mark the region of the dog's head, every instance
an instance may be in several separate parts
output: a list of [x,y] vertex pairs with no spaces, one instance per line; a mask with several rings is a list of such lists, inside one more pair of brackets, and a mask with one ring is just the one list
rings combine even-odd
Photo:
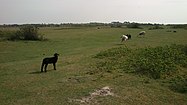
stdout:
[[55,58],[56,57],[60,55],[57,53],[54,54]]

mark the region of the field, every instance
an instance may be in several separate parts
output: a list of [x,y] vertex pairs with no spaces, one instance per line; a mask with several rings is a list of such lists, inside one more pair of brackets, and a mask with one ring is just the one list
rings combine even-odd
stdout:
[[[127,73],[115,72],[110,73],[106,72],[91,74],[89,72],[95,70],[94,65],[99,61],[94,56],[100,52],[109,49],[119,47],[126,47],[134,49],[138,48],[153,47],[175,44],[187,44],[187,30],[183,29],[176,29],[176,33],[166,31],[170,30],[174,30],[169,28],[153,30],[143,29],[147,32],[145,37],[137,37],[137,35],[142,29],[117,28],[103,27],[99,29],[96,27],[78,27],[74,28],[52,27],[46,27],[39,30],[48,40],[46,41],[0,41],[0,101],[1,105],[78,105],[82,104],[89,105],[147,105],[187,105],[187,94],[175,92],[169,89],[162,79],[158,80],[152,79],[142,76]],[[47,73],[40,73],[41,60],[45,57],[51,56],[56,52],[60,54],[58,63],[57,64],[57,69],[55,72],[49,64]],[[110,87],[110,91],[114,95],[97,95],[92,97],[91,92],[92,93],[106,86]],[[120,36],[125,33],[129,33],[132,35],[132,39],[121,44]],[[8,29],[12,31],[16,29]],[[7,30],[6,28],[1,30]]]

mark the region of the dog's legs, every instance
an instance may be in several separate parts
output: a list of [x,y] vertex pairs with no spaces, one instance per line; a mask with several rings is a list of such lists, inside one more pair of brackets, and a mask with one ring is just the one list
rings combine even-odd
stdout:
[[47,72],[47,68],[48,64],[45,64],[45,72]]
[[43,69],[44,63],[42,63],[41,68],[41,72],[43,72]]
[[53,63],[54,69],[55,71],[56,69],[56,63]]

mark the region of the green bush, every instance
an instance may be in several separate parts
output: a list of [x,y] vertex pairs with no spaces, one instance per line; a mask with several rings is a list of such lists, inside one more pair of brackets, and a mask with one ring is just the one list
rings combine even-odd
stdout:
[[38,41],[44,40],[44,37],[38,33],[38,29],[40,29],[36,27],[31,25],[26,25],[22,27],[21,26],[20,30],[19,30],[13,34],[9,36],[8,40],[40,40]]
[[128,24],[127,27],[128,28],[135,28],[142,29],[142,26],[141,28],[139,23],[130,23],[132,24]]

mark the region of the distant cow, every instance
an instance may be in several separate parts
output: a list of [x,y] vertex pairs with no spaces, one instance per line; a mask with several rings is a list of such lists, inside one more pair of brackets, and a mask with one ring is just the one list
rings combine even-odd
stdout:
[[125,35],[122,35],[121,38],[121,42],[125,41],[129,38]]
[[131,35],[129,34],[125,35],[124,33],[121,37],[121,42],[131,39]]
[[145,31],[141,31],[141,33],[140,31],[138,35],[141,36],[143,36],[147,33]]
[[128,37],[128,40],[131,39],[131,35],[129,34],[125,35]]
[[[49,64],[53,64],[54,68],[55,71],[56,69],[56,63],[58,59],[59,54],[55,53],[54,56],[55,57],[44,58],[42,62],[41,71],[42,73],[43,71],[43,66],[45,71],[45,73],[48,65]],[[44,68],[44,66],[45,66],[45,67]]]

